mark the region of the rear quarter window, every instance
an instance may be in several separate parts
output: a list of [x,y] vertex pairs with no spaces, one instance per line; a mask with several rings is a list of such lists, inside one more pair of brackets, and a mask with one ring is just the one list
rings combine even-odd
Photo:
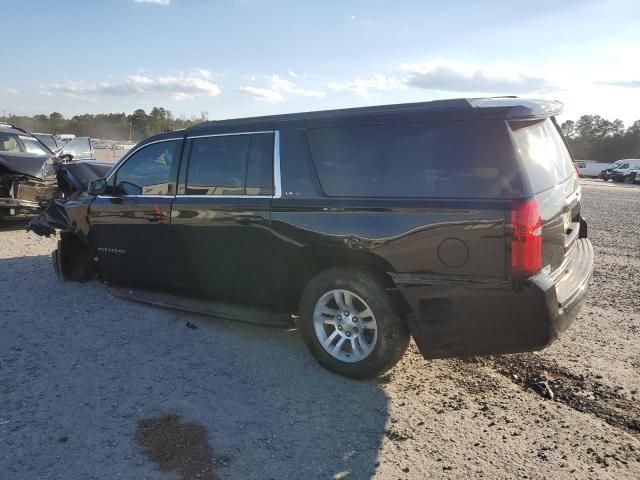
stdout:
[[571,157],[558,129],[551,119],[522,122],[510,122],[510,126],[513,133],[515,147],[520,157],[532,187],[533,193],[539,193],[549,189],[563,182],[575,173]]
[[456,121],[407,124],[370,125],[308,129],[307,136],[313,160],[324,192],[329,196],[359,197],[438,198],[502,198],[506,187],[503,181],[503,167],[505,156],[513,155],[504,124],[476,121]]

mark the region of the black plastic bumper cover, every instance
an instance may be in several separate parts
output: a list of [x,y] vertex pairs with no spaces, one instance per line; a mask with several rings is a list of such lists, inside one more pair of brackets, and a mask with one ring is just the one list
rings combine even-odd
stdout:
[[487,279],[460,279],[454,283],[436,282],[410,275],[398,275],[394,280],[410,306],[412,312],[408,317],[410,329],[419,348],[425,358],[440,358],[458,356],[486,355],[540,350],[550,344],[568,327],[578,314],[586,298],[593,270],[594,258],[593,247],[588,239],[582,238],[577,241],[575,254],[555,284],[547,274],[541,273],[526,280],[506,281]]

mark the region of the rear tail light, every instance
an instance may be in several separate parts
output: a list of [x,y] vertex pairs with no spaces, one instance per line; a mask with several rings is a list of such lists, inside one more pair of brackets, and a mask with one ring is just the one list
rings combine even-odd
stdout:
[[530,200],[514,202],[511,211],[512,236],[511,251],[511,272],[514,277],[527,277],[536,274],[542,268],[542,223],[539,211],[538,202],[534,199],[528,199]]
[[573,164],[575,172],[578,177],[580,176],[580,174],[578,166],[575,163]]

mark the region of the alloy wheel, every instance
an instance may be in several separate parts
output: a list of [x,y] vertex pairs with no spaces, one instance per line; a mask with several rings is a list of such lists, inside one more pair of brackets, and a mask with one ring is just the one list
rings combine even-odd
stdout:
[[377,343],[377,323],[373,312],[369,306],[361,297],[350,291],[342,289],[335,289],[323,294],[317,302],[315,307],[313,316],[315,333],[320,343],[329,354],[338,360],[351,363],[362,361],[370,355]]

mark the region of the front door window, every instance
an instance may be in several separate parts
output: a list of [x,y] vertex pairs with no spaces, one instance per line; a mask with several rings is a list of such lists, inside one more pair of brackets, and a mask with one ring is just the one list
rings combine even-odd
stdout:
[[178,161],[179,149],[181,142],[173,140],[155,143],[144,147],[132,155],[116,173],[114,185],[115,195],[170,195],[174,193],[172,181],[174,177],[173,173]]

